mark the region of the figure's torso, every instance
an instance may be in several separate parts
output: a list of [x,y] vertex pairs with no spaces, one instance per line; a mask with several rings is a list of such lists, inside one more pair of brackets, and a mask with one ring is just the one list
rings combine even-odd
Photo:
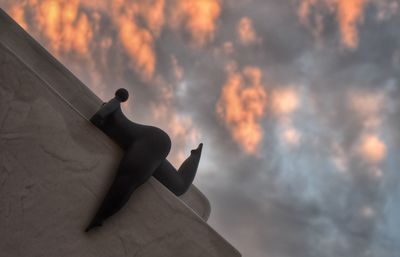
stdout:
[[125,116],[119,106],[116,110],[107,117],[103,125],[99,127],[101,130],[111,138],[125,150],[131,145],[131,143],[143,137],[150,137],[158,133],[163,133],[168,136],[164,131],[156,127],[144,125],[132,122]]

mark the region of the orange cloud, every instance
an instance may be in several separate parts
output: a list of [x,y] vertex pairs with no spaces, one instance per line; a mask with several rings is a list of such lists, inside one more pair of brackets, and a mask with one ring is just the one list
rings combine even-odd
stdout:
[[386,144],[377,136],[381,128],[382,119],[381,117],[381,113],[385,106],[385,91],[380,91],[374,92],[359,90],[350,90],[348,94],[350,107],[354,110],[356,114],[362,121],[363,128],[362,129],[359,143],[356,146],[356,153],[360,154],[364,158],[371,164],[379,164],[379,162],[383,160],[386,155]]
[[216,27],[216,20],[219,16],[221,9],[220,5],[218,0],[207,0],[195,1],[179,0],[175,0],[170,9],[170,17],[169,21],[172,28],[178,29],[182,27],[190,34],[191,39],[195,46],[202,46],[209,42],[213,40]]
[[65,1],[59,1],[43,0],[45,1],[27,2],[33,4],[29,7],[34,10],[34,19],[37,23],[37,27],[31,27],[32,30],[39,30],[39,33],[43,35],[54,53],[58,55],[61,51],[66,52],[70,52],[72,51],[80,55],[86,55],[90,49],[90,45],[93,35],[93,30],[92,25],[89,20],[87,14],[79,11],[79,0]]
[[358,34],[357,25],[363,22],[363,18],[364,8],[368,0],[338,0],[337,10],[338,22],[339,22],[341,35],[343,43],[348,47],[355,49],[358,45]]
[[272,91],[270,95],[270,109],[273,114],[277,117],[278,124],[280,128],[279,136],[282,144],[286,146],[295,146],[299,144],[301,137],[301,133],[293,124],[293,120],[292,113],[298,109],[300,104],[300,99],[298,91],[293,87],[284,87],[282,88],[277,88]]
[[368,161],[372,163],[378,163],[384,159],[386,155],[386,146],[384,142],[378,137],[375,135],[371,134],[369,135],[364,135],[361,140],[359,148],[359,150],[362,156]]
[[327,13],[334,13],[336,16],[343,45],[351,49],[357,48],[359,39],[358,34],[358,25],[363,24],[364,10],[366,5],[372,1],[368,0],[301,0],[298,10],[298,15],[301,22],[312,30],[314,35],[319,36],[323,29],[323,22],[322,24],[323,15]]
[[297,13],[299,17],[301,23],[307,27],[309,29],[310,29],[313,35],[318,41],[319,43],[320,39],[320,36],[323,30],[324,26],[323,21],[323,17],[322,13],[318,12],[312,12],[312,10],[317,8],[317,5],[319,0],[300,0],[300,4]]
[[[112,16],[111,17],[117,28],[119,38],[127,53],[132,59],[133,68],[145,79],[151,79],[155,71],[156,59],[156,55],[154,49],[154,44],[156,39],[159,35],[164,23],[164,0],[150,1],[146,1],[138,3],[122,0],[118,1],[113,1],[111,6],[112,12]],[[143,26],[139,26],[137,22],[138,17],[144,22]]]
[[163,26],[165,22],[164,11],[165,1],[163,0],[148,0],[146,1],[140,1],[140,3],[138,6],[138,12],[141,18],[145,20],[147,28],[157,37],[158,37]]
[[146,79],[150,79],[154,72],[156,61],[155,54],[153,48],[154,40],[150,32],[137,26],[136,23],[132,22],[132,18],[128,16],[121,16],[118,18],[119,30],[119,38],[122,44],[126,50],[128,55],[132,58],[133,64],[134,69],[138,71],[141,75],[142,73]]
[[291,113],[297,109],[299,105],[299,98],[298,93],[295,89],[291,87],[286,87],[288,88],[282,88],[276,89],[272,92],[271,97],[271,106],[272,112],[279,116],[283,115],[287,115]]
[[263,137],[263,133],[261,124],[261,120],[264,115],[266,106],[267,95],[263,85],[261,83],[261,70],[256,67],[245,67],[242,72],[237,72],[232,69],[229,72],[227,80],[222,89],[222,93],[216,107],[216,110],[218,114],[230,131],[235,141],[241,145],[245,152],[252,154],[256,152]]
[[[46,0],[40,1],[27,1],[13,4],[10,8],[10,15],[25,29],[43,38],[46,44],[55,55],[58,55],[62,52],[72,52],[83,56],[88,54],[90,48],[90,44],[93,37],[93,27],[86,13],[79,11],[80,3],[78,0],[65,1],[61,0],[58,1]],[[32,18],[36,26],[28,25],[25,19],[25,8],[29,8],[32,15]]]
[[[164,24],[164,0],[152,0],[138,2],[134,2],[126,0],[116,0],[109,3],[94,6],[90,1],[70,0],[38,0],[36,1],[25,1],[20,3],[12,4],[10,8],[10,12],[13,17],[30,32],[41,38],[52,53],[58,56],[62,53],[75,53],[81,58],[92,59],[89,52],[93,45],[98,43],[93,40],[95,31],[99,28],[101,15],[109,16],[109,17],[117,32],[118,38],[130,59],[131,57],[132,68],[145,79],[150,79],[154,74],[156,63],[156,55],[154,49],[154,43],[160,34]],[[31,14],[36,26],[28,26],[24,19],[25,15],[25,7]],[[100,45],[105,41],[99,38]]]
[[28,27],[28,26],[25,19],[25,11],[21,5],[17,4],[10,8],[10,14],[14,19],[22,28],[26,30]]
[[253,27],[252,20],[247,17],[242,17],[239,22],[237,26],[237,31],[238,37],[241,43],[245,45],[251,44],[256,42],[259,41],[259,40],[255,32]]
[[10,7],[10,13],[14,18],[20,15],[27,20],[18,19],[17,22],[23,22],[25,29],[39,40],[42,44],[46,46],[52,54],[59,58],[65,57],[79,59],[79,61],[85,63],[85,71],[81,73],[82,67],[78,67],[77,63],[68,62],[69,69],[80,75],[84,75],[84,79],[90,79],[89,84],[99,95],[104,92],[100,76],[96,69],[96,64],[91,55],[91,51],[96,24],[94,12],[90,10],[83,11],[80,0],[70,0],[72,1],[60,0],[56,1],[52,0],[32,0],[12,3]]

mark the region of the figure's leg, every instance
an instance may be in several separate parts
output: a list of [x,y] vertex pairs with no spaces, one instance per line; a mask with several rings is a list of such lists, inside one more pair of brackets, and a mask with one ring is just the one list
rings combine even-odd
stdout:
[[[144,183],[151,177],[155,170],[167,156],[170,149],[170,141],[161,138],[157,139],[157,135],[155,135],[156,138],[152,138],[150,141],[145,138],[134,142],[126,152],[120,163],[116,176],[99,210],[86,230],[87,231],[96,226],[101,226],[103,221],[117,212],[124,206],[129,199],[131,195],[138,187]],[[157,140],[156,144],[153,140]]]
[[162,161],[161,165],[154,172],[153,176],[158,180],[172,192],[176,195],[179,196],[185,193],[188,189],[192,183],[196,174],[201,154],[202,148],[202,144],[200,144],[198,148],[191,151],[191,155],[183,162],[178,171],[174,168],[172,164],[167,160]]
[[155,171],[153,175],[153,176],[172,192],[176,195],[181,195],[184,190],[185,186],[183,182],[183,180],[178,172],[168,160],[164,160],[161,164]]

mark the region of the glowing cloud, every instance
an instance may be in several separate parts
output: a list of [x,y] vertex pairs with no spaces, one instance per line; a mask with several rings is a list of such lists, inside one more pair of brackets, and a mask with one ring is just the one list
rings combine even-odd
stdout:
[[385,101],[385,94],[384,90],[378,91],[350,90],[348,94],[350,107],[354,110],[356,115],[362,120],[362,130],[360,133],[360,140],[357,146],[357,152],[371,164],[377,164],[385,158],[386,154],[386,144],[377,136],[381,129],[382,120],[381,116]]
[[[45,45],[57,56],[63,53],[74,53],[82,59],[92,59],[90,51],[94,44],[106,42],[101,38],[93,41],[94,34],[101,24],[99,23],[102,15],[111,21],[117,33],[118,40],[121,44],[130,58],[133,69],[144,79],[151,79],[155,71],[156,61],[156,55],[154,49],[154,42],[158,37],[164,25],[164,0],[134,2],[125,0],[118,0],[96,6],[87,1],[71,0],[72,1],[60,0],[40,0],[36,1],[25,1],[20,3],[12,4],[10,8],[11,15],[26,29],[43,40]],[[35,26],[28,26],[25,20],[25,8],[29,9],[29,13],[32,17],[32,21],[36,22]]]
[[368,161],[372,163],[378,163],[384,159],[386,155],[386,145],[376,135],[364,135],[361,140],[360,145],[360,149],[359,150],[362,156]]
[[131,18],[122,16],[119,18],[120,26],[119,37],[129,56],[132,57],[134,69],[141,71],[145,78],[149,79],[153,75],[155,67],[156,59],[153,49],[153,38],[149,31],[140,28],[133,22]]
[[[132,59],[133,68],[145,79],[151,79],[155,71],[156,59],[156,55],[154,49],[154,44],[155,40],[159,35],[161,29],[164,23],[164,0],[152,1],[146,1],[139,3],[118,0],[120,1],[112,1],[112,19],[116,26],[119,32],[119,38],[127,53]],[[138,17],[144,22],[143,26],[139,26],[137,22]]]
[[271,97],[271,104],[272,112],[279,116],[280,115],[287,115],[291,113],[297,109],[299,105],[299,98],[298,93],[295,89],[291,87],[286,87],[288,88],[282,88],[276,89],[272,92]]
[[363,24],[364,11],[365,7],[371,0],[301,0],[298,9],[298,15],[302,23],[312,30],[313,34],[318,38],[323,29],[323,22],[322,22],[324,14],[334,13],[336,16],[343,45],[350,49],[354,49],[358,47],[359,38],[358,35],[358,25]]
[[[75,0],[71,1],[56,1],[45,0],[41,1],[28,1],[27,4],[30,4],[33,11],[33,20],[37,23],[35,27],[31,26],[26,28],[35,32],[44,37],[53,52],[58,55],[62,52],[74,52],[79,55],[87,55],[90,48],[90,43],[93,37],[93,28],[86,13],[79,11],[79,1]],[[20,12],[24,12],[22,8]]]
[[301,137],[301,133],[293,124],[293,119],[292,115],[299,107],[300,103],[300,99],[298,91],[293,87],[284,87],[280,88],[274,89],[270,95],[270,109],[277,119],[278,125],[279,134],[279,138],[284,146],[288,146],[290,147],[297,146],[300,142]]
[[242,44],[246,45],[254,43],[258,41],[260,41],[259,40],[255,32],[253,27],[252,20],[247,17],[242,17],[244,18],[241,18],[237,26],[237,32],[239,40]]
[[169,19],[171,27],[176,29],[180,29],[182,27],[189,33],[192,41],[195,46],[202,46],[208,42],[212,41],[214,37],[214,33],[216,28],[216,20],[219,16],[221,9],[219,1],[215,0],[188,1],[186,0],[175,0],[170,9],[170,15]]
[[25,20],[25,11],[21,5],[17,4],[13,6],[12,6],[10,10],[10,14],[20,26],[26,30],[28,27],[28,26]]
[[231,68],[228,72],[228,78],[222,89],[222,93],[216,108],[218,114],[230,131],[235,141],[241,145],[245,152],[252,154],[256,152],[263,137],[263,131],[260,124],[261,120],[264,115],[266,106],[267,95],[263,85],[261,83],[261,72],[259,68],[255,67],[247,67],[241,72],[237,72]]
[[298,145],[300,141],[301,136],[299,132],[294,128],[292,127],[288,127],[290,128],[286,128],[281,134],[281,138],[285,144],[292,146]]
[[337,10],[338,21],[340,26],[340,30],[343,43],[350,48],[356,48],[358,45],[358,36],[357,25],[363,22],[363,17],[364,7],[368,0],[341,0],[338,1]]

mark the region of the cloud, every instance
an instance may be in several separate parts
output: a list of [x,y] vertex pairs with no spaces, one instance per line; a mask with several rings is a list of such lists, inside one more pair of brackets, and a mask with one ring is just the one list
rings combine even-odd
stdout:
[[301,136],[299,132],[295,128],[291,127],[285,129],[284,130],[281,134],[281,138],[285,144],[290,145],[298,145],[300,141]]
[[237,32],[240,43],[246,45],[261,41],[260,40],[260,38],[258,38],[255,31],[254,32],[253,24],[250,18],[246,17],[242,17],[238,23],[237,26]]
[[[26,20],[24,24],[26,28],[34,30],[42,34],[46,39],[52,50],[58,55],[62,52],[74,52],[79,55],[87,55],[89,51],[91,41],[93,37],[93,28],[86,13],[79,11],[79,1],[75,0],[71,1],[55,1],[46,0],[42,1],[31,1],[25,2],[32,8],[31,13],[33,13],[33,19],[37,25],[36,27],[26,25]],[[19,12],[24,13],[23,4],[13,8]]]
[[202,46],[213,40],[216,27],[216,21],[220,14],[221,10],[220,4],[218,0],[206,0],[196,1],[174,0],[169,9],[170,14],[169,17],[169,21],[172,28],[177,29],[183,28],[190,36],[191,42],[196,46]]
[[[154,48],[155,40],[159,35],[163,25],[164,25],[164,0],[158,0],[156,1],[146,1],[139,3],[128,1],[113,1],[111,6],[112,12],[111,18],[115,24],[118,31],[119,39],[129,55],[132,59],[134,69],[138,71],[140,75],[142,75],[144,79],[151,79],[154,74],[157,60]],[[142,27],[138,23],[138,19],[142,19],[145,23]]]
[[272,112],[279,116],[280,115],[288,115],[295,111],[299,106],[299,99],[298,92],[292,87],[287,87],[283,88],[278,88],[273,91],[271,97],[271,104]]
[[383,117],[382,113],[384,110],[386,97],[384,91],[372,92],[374,91],[353,90],[349,90],[349,99],[351,107],[362,120],[362,131],[360,131],[360,141],[358,147],[359,154],[372,164],[376,164],[382,161],[386,155],[386,145],[378,135],[381,131]]
[[377,92],[370,91],[366,92],[361,90],[349,90],[348,94],[351,107],[363,120],[363,122],[365,129],[371,131],[375,131],[379,130],[379,126],[381,125],[381,114],[384,108],[385,95],[383,91]]
[[171,57],[171,62],[173,69],[175,77],[177,80],[181,80],[183,77],[183,73],[184,73],[183,69],[179,64],[177,59],[173,54]]
[[20,4],[14,4],[10,9],[10,13],[11,17],[16,20],[19,25],[26,30],[28,27],[28,26],[25,19],[25,11]]
[[366,4],[367,4],[367,0],[353,0],[351,1],[341,0],[337,2],[337,17],[339,24],[341,37],[344,44],[346,46],[353,49],[358,46],[358,33],[357,28],[358,24],[363,22],[364,9]]
[[256,67],[247,66],[241,71],[236,71],[232,69],[228,71],[228,77],[222,89],[221,96],[218,101],[216,109],[219,116],[228,128],[236,142],[242,146],[245,152],[252,154],[255,154],[263,137],[263,130],[260,123],[264,115],[266,106],[267,94],[261,81],[261,70]]
[[360,145],[360,152],[363,157],[368,161],[372,163],[378,163],[382,161],[386,155],[386,146],[382,140],[377,136],[375,135],[364,135],[361,140]]
[[298,15],[301,22],[303,24],[310,29],[315,37],[319,38],[324,30],[324,22],[329,15],[334,15],[338,24],[341,41],[344,46],[349,49],[356,49],[359,44],[359,28],[364,22],[364,18],[366,7],[370,4],[376,6],[378,9],[378,20],[382,20],[386,17],[391,15],[392,11],[397,9],[398,5],[394,1],[388,0],[375,1],[373,0],[299,0]]

